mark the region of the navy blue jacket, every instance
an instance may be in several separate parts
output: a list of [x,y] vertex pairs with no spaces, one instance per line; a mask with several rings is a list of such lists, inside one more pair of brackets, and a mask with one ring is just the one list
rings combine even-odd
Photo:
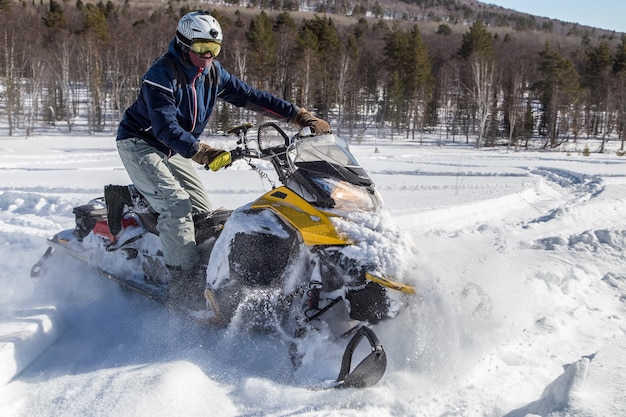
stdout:
[[204,130],[218,98],[239,107],[250,109],[275,119],[286,122],[291,121],[298,110],[297,106],[270,94],[251,87],[225,70],[218,61],[214,60],[212,66],[201,71],[182,56],[173,40],[170,44],[167,52],[155,60],[144,76],[140,92],[136,101],[125,112],[118,129],[117,140],[132,138],[141,138],[157,149],[169,155],[176,153],[188,158],[197,151],[199,144],[198,138]]

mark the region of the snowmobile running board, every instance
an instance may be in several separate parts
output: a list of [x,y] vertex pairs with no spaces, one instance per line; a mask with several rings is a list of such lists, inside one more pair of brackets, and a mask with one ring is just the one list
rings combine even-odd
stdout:
[[[202,324],[207,324],[217,326],[222,325],[219,319],[218,321],[208,310],[196,311],[190,310],[182,306],[168,300],[165,288],[158,288],[133,280],[123,278],[97,267],[93,267],[97,272],[103,276],[117,283],[126,290],[130,290],[155,301],[174,311],[181,313],[189,317]],[[44,266],[44,262],[57,251],[75,258],[88,264],[89,260],[87,256],[68,247],[61,241],[52,238],[47,240],[48,248],[42,257],[31,269],[31,277],[35,278],[39,277]]]
[[168,308],[190,317],[201,324],[205,324],[219,326],[220,322],[214,319],[214,316],[207,310],[194,311],[172,302],[168,298],[164,287],[161,291],[155,291],[154,289],[135,281],[125,279],[110,273],[97,267],[98,272],[105,277],[120,284],[124,289],[131,290],[157,302]]

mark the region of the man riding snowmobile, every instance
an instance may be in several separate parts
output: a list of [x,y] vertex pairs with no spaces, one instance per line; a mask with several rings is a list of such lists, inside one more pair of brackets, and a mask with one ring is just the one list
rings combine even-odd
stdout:
[[[194,217],[201,220],[211,209],[211,203],[196,171],[188,159],[216,170],[229,165],[232,160],[230,152],[213,148],[198,140],[208,123],[217,98],[280,121],[290,122],[300,128],[307,126],[315,133],[331,132],[329,124],[313,115],[308,111],[273,95],[253,88],[225,70],[216,58],[222,49],[223,32],[217,20],[206,11],[194,11],[183,16],[178,23],[175,37],[164,54],[155,60],[144,76],[138,98],[125,112],[117,133],[117,147],[123,163],[133,184],[158,214],[157,228],[163,249],[163,254],[169,273],[169,293],[172,298],[180,298],[187,304],[201,306],[204,302],[201,296],[205,280],[206,263],[199,254],[195,238]],[[107,204],[110,220],[120,219],[120,205],[113,202],[128,198],[125,187],[112,187],[107,198],[112,204]]]

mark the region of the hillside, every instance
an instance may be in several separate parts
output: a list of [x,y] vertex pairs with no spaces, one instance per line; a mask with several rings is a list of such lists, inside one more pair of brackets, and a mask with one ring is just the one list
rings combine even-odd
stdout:
[[[259,0],[240,0],[220,1],[210,0],[198,3],[200,8],[219,9],[236,8],[242,12],[247,8],[251,14],[256,14],[260,8],[267,12],[287,10],[296,17],[305,16],[311,13],[326,13],[342,21],[338,16],[359,17],[364,14],[367,18],[382,18],[399,22],[418,23],[424,32],[436,32],[439,24],[448,24],[455,33],[461,33],[476,20],[481,20],[494,31],[539,32],[561,36],[580,37],[585,34],[593,38],[617,39],[621,34],[617,32],[525,13],[484,2],[473,0],[368,0],[364,2],[342,2],[334,0],[323,1],[319,0],[302,0],[299,7],[296,2],[290,3],[286,0],[279,1]],[[160,0],[139,0],[132,2],[133,6],[153,10],[159,7],[167,7],[171,2]],[[194,2],[183,2],[184,6],[193,8]],[[122,4],[124,1],[114,0],[113,4]],[[175,8],[181,4],[177,2],[173,4]],[[352,19],[345,19],[346,24]]]

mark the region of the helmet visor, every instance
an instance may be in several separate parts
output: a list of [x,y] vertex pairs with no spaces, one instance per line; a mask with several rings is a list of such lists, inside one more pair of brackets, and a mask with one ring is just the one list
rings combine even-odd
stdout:
[[199,56],[204,57],[208,54],[212,57],[216,57],[219,53],[221,49],[221,45],[217,42],[210,40],[197,39],[199,40],[193,40],[190,49]]

